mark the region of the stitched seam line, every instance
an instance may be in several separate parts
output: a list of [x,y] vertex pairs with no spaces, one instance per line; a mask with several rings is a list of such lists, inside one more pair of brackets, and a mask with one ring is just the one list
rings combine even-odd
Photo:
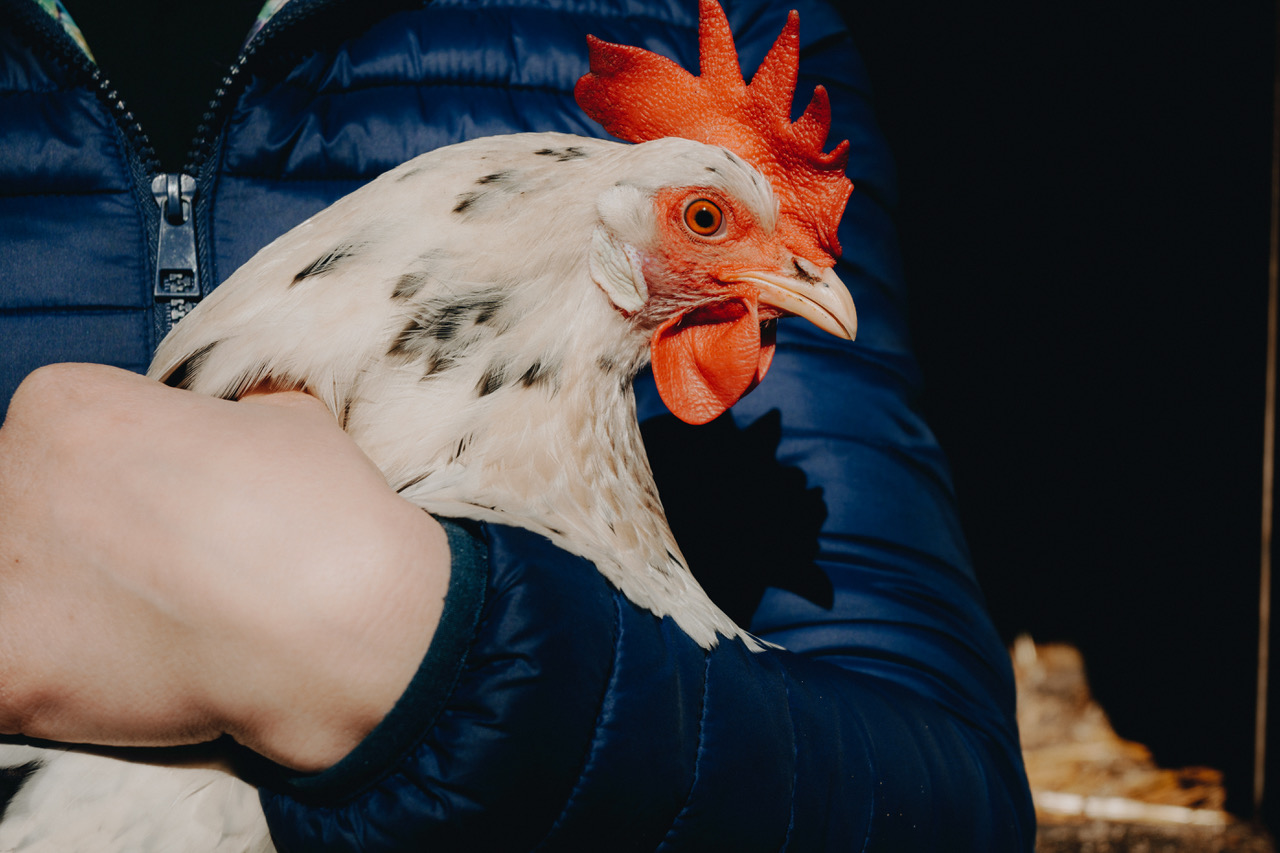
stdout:
[[466,88],[499,88],[505,90],[529,91],[568,96],[572,94],[572,87],[538,84],[521,83],[503,79],[485,80],[469,80],[443,76],[412,80],[376,81],[332,89],[319,89],[300,81],[285,81],[280,84],[281,88],[287,87],[303,91],[318,98],[331,97],[388,89],[405,88],[445,88],[449,87]]
[[534,851],[542,851],[564,823],[575,803],[577,797],[586,786],[586,770],[598,753],[603,741],[601,733],[604,717],[606,700],[613,692],[617,685],[623,631],[622,604],[619,593],[614,593],[615,619],[613,637],[614,654],[612,659],[611,670],[604,689],[599,697],[598,711],[593,730],[593,735],[581,761],[577,779],[560,812],[545,835],[534,847]]
[[39,315],[64,315],[70,313],[78,313],[94,316],[109,314],[135,314],[144,312],[148,310],[148,306],[108,305],[53,305],[0,307],[0,318]]
[[789,680],[784,672],[780,672],[786,698],[788,718],[791,724],[792,738],[792,766],[789,822],[780,851],[782,853],[788,849],[795,826],[797,805],[796,792],[797,785],[796,776],[799,767],[798,746],[798,735],[794,716],[791,712],[792,706],[792,696]]
[[[879,786],[870,784],[865,807],[868,813],[865,838],[860,848],[860,853],[867,853],[875,834],[879,812],[876,793]],[[867,780],[873,780],[877,778],[874,753],[870,735],[867,731],[863,720],[859,717],[857,721],[857,732],[861,739],[861,745],[865,749]],[[883,701],[885,697],[883,693],[876,690],[877,697]]]
[[90,90],[75,86],[61,86],[55,83],[44,87],[37,87],[22,89],[0,89],[0,97],[41,96],[45,96],[53,94],[76,93]]
[[277,183],[286,183],[295,185],[310,184],[321,186],[334,186],[348,184],[354,184],[353,190],[377,177],[379,173],[367,175],[354,175],[342,178],[318,178],[262,173],[240,172],[228,172],[219,176],[221,182],[228,179]]
[[0,200],[24,198],[39,198],[60,197],[71,198],[87,196],[112,195],[119,195],[132,196],[132,190],[128,188],[116,188],[114,189],[99,189],[68,191],[39,191],[8,193],[0,192]]
[[702,706],[700,712],[697,746],[692,780],[688,794],[680,811],[673,820],[670,828],[658,848],[659,851],[670,849],[684,816],[689,810],[700,779],[704,754],[708,705],[707,697],[709,690],[709,671],[713,654],[709,653],[705,655],[704,672],[704,681],[702,693]]
[[[612,12],[601,10],[586,11],[573,9],[549,10],[540,7],[518,4],[482,4],[475,9],[509,11],[531,11],[540,15],[548,15],[578,19],[585,17],[594,18],[604,21],[651,21],[667,27],[682,29],[695,33],[699,30],[697,22],[687,23],[649,14],[626,12]],[[492,87],[539,91],[571,95],[573,87],[538,86],[508,82],[457,81],[444,80],[439,82],[429,81],[380,84],[371,84],[366,87],[355,87],[337,90],[337,93],[395,86],[446,85]],[[285,79],[281,85],[312,90],[300,82]],[[330,93],[314,92],[318,95]]]
[[[635,20],[656,22],[667,26],[686,29],[697,32],[697,20],[690,24],[649,13],[635,13],[628,11],[616,12],[604,9],[585,10],[578,8],[548,9],[542,6],[516,3],[483,3],[472,8],[484,10],[530,11],[536,14],[548,14],[562,17],[583,18],[595,18],[601,20]],[[465,8],[451,5],[443,8]]]

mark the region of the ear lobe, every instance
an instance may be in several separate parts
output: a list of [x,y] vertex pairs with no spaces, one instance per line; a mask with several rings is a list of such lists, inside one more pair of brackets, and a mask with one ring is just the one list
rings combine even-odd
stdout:
[[605,293],[615,307],[627,314],[632,314],[640,310],[648,299],[648,292],[638,254],[633,247],[619,240],[605,227],[597,224],[592,235],[589,262],[591,278]]
[[767,371],[773,355],[772,323],[767,340],[762,340],[755,292],[745,291],[732,301],[723,302],[670,321],[655,332],[651,340],[651,359],[654,376],[661,398],[674,415],[689,424],[704,424],[719,416],[755,386]]

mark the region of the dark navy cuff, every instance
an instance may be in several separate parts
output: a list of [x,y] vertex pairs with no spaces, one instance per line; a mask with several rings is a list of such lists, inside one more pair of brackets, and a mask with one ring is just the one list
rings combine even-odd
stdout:
[[405,691],[389,713],[355,749],[336,764],[320,773],[300,773],[253,755],[247,757],[241,773],[254,784],[311,805],[320,805],[350,798],[381,779],[399,763],[430,730],[453,691],[473,641],[484,601],[488,570],[488,549],[475,522],[438,519],[446,531],[451,555],[450,578],[441,619],[423,661]]

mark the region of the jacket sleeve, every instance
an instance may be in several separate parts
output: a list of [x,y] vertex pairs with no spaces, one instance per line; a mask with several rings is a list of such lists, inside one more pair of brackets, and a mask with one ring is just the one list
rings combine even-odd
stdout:
[[[275,780],[261,795],[281,850],[733,850],[1030,851],[1035,825],[1018,747],[1009,659],[988,619],[959,527],[945,459],[913,405],[920,381],[906,337],[903,290],[893,229],[891,164],[870,113],[865,75],[837,15],[815,0],[799,4],[804,48],[799,97],[821,82],[833,95],[832,141],[849,138],[854,192],[841,229],[841,276],[853,293],[860,317],[859,342],[850,345],[799,324],[784,323],[770,376],[729,415],[697,432],[666,416],[648,380],[637,388],[650,454],[676,533],[702,582],[732,614],[776,647],[754,654],[732,641],[705,652],[673,626],[632,605],[585,563],[527,532],[492,526],[470,532],[450,526],[455,561],[448,622],[410,689],[382,726],[346,761],[319,777]],[[726,3],[734,30],[765,33],[738,43],[749,73],[780,29],[785,10]]]
[[[668,620],[659,621],[612,589],[592,566],[526,531],[492,526],[479,535],[450,524],[454,563],[446,615],[432,650],[401,701],[369,738],[340,764],[317,776],[266,778],[260,796],[281,851],[523,850],[867,851],[1030,850],[1030,824],[1018,763],[999,735],[882,670],[906,667],[920,644],[899,643],[890,655],[853,650],[812,655],[779,650],[751,653],[738,642],[723,642],[708,654]],[[966,672],[943,674],[952,689],[962,690]]]

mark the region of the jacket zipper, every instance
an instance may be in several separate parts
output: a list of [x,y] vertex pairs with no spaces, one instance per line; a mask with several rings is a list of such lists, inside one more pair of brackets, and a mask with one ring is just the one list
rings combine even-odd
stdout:
[[222,125],[245,84],[247,65],[263,46],[296,23],[344,0],[291,0],[247,43],[222,81],[201,120],[181,173],[160,173],[158,160],[144,131],[100,69],[47,13],[32,0],[0,0],[0,9],[8,8],[67,63],[91,81],[98,99],[109,108],[121,137],[144,222],[152,232],[151,253],[154,347],[182,317],[191,311],[206,292],[206,277],[200,273],[210,255],[204,243],[204,230],[198,224],[207,212],[207,198],[201,197],[201,178],[208,182],[213,175],[203,167],[214,160]]
[[237,59],[223,79],[202,118],[184,166],[184,173],[199,174],[202,165],[210,159],[222,125],[244,86],[245,68],[265,44],[272,41],[287,29],[321,11],[344,2],[344,0],[289,0],[242,49]]
[[158,228],[153,295],[156,304],[157,331],[166,334],[180,320],[195,307],[202,295],[196,240],[194,206],[196,179],[188,174],[163,173],[155,175],[151,184],[151,191],[160,211]]
[[206,167],[216,163],[221,130],[247,82],[246,68],[264,45],[274,40],[289,27],[343,0],[289,0],[243,48],[216,90],[197,128],[181,172],[154,174],[150,189],[158,209],[154,288],[156,345],[213,287],[200,272],[210,261],[209,248],[203,245],[208,213],[208,195],[200,192],[214,181],[214,169]]

